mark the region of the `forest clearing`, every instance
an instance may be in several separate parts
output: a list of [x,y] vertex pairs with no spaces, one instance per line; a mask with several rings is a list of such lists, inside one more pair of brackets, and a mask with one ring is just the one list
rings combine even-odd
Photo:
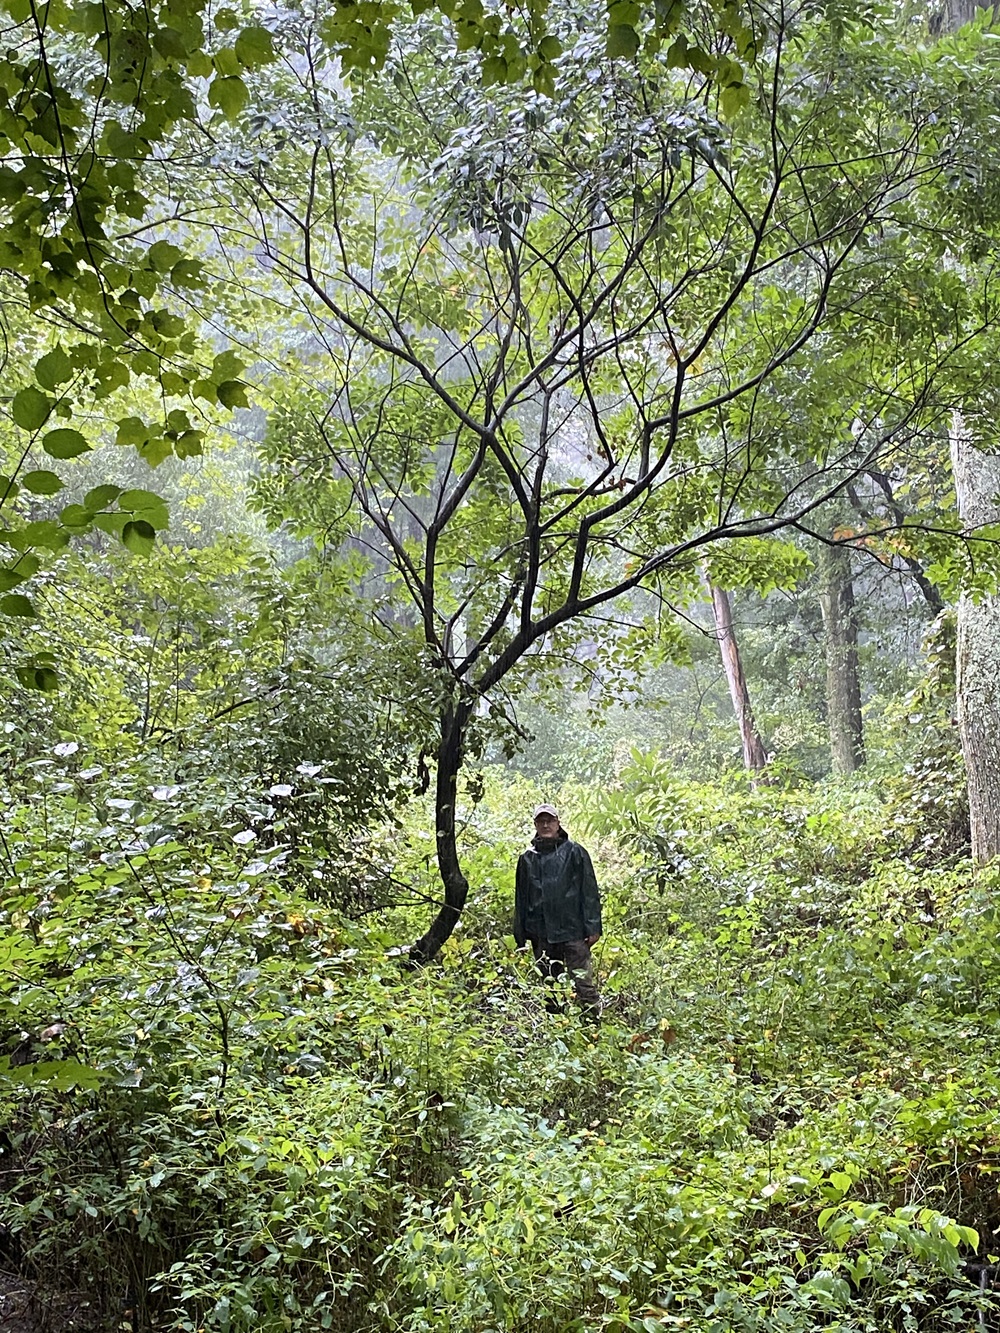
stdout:
[[812,1333],[981,1333],[1000,1327],[1000,600],[1000,303],[1000,21],[992,9],[744,0],[415,0],[78,3],[0,0],[0,310],[3,338],[0,503],[0,1328],[5,1333]]

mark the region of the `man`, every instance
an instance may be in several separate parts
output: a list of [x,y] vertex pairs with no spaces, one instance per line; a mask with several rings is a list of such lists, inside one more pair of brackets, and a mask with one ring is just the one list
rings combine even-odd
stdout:
[[[556,807],[543,803],[534,810],[535,835],[529,848],[519,858],[516,869],[514,935],[519,948],[530,941],[539,970],[546,981],[555,982],[567,969],[573,980],[577,1001],[585,1018],[598,1019],[600,1011],[600,997],[594,981],[591,948],[602,932],[600,895],[590,856],[582,846],[570,840],[560,823]],[[555,1012],[560,1007],[552,996],[545,1006]]]

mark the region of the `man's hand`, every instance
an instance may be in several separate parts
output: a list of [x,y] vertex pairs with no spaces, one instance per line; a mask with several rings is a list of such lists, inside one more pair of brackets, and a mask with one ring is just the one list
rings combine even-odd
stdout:
[[585,943],[589,946],[595,944],[600,937],[600,931],[599,933],[585,937]]

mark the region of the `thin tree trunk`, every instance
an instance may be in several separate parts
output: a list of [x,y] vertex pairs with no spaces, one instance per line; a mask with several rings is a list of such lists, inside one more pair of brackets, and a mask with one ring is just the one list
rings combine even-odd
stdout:
[[766,767],[767,759],[765,748],[754,719],[748,688],[742,665],[738,644],[732,619],[731,605],[728,593],[708,580],[713,606],[718,641],[734,710],[740,731],[745,768],[753,772],[761,772]]
[[827,547],[823,559],[823,587],[820,597],[826,634],[827,708],[833,770],[835,774],[845,776],[853,773],[865,763],[865,754],[858,663],[858,628],[849,551],[840,545]]
[[[901,553],[901,559],[916,583],[927,605],[936,618],[945,608],[944,599],[936,586],[928,578],[920,561],[911,554]],[[868,474],[881,491],[885,502],[894,521],[901,531],[904,526],[907,514],[894,495],[890,476],[871,465],[868,469]],[[858,509],[867,522],[872,522],[872,515],[862,506],[858,504],[854,493],[850,491]]]
[[[967,774],[973,859],[982,864],[1000,854],[1000,597],[992,592],[974,598],[963,592],[959,602],[956,672],[958,721]],[[951,453],[960,516],[965,532],[970,534],[983,525],[1000,522],[1000,509],[995,498],[1000,492],[1000,455],[982,453],[974,444],[957,414],[951,430]]]
[[457,781],[462,764],[466,729],[472,713],[472,705],[463,701],[442,716],[440,741],[438,745],[435,801],[437,857],[440,875],[444,889],[444,901],[426,933],[409,949],[409,958],[416,964],[426,963],[436,955],[455,929],[465,905],[468,893],[468,882],[462,871],[457,846],[457,823],[456,819]]

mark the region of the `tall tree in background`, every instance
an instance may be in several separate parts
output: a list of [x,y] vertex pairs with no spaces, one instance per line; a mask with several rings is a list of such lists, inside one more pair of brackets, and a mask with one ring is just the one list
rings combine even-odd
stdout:
[[823,548],[820,597],[824,621],[827,689],[827,708],[833,773],[843,776],[850,775],[865,763],[865,754],[858,660],[858,625],[850,553],[847,546],[835,540]]
[[[959,398],[960,408],[951,419],[949,435],[956,497],[963,528],[970,541],[970,561],[964,576],[958,610],[956,681],[958,719],[967,777],[973,859],[983,863],[1000,854],[1000,601],[996,592],[996,559],[986,546],[996,538],[1000,514],[997,497],[1000,486],[1000,444],[996,433],[997,405],[992,385],[983,395]],[[970,226],[976,241],[971,250],[967,281],[987,287],[995,280],[996,238],[983,214],[984,193],[990,198],[995,185],[972,174],[961,183],[969,195]],[[950,34],[977,18],[978,9],[973,0],[948,0],[930,27],[933,33]],[[996,6],[979,14],[979,22],[996,21]]]
[[731,599],[728,593],[709,580],[708,585],[711,597],[717,638],[728,687],[741,737],[744,766],[753,773],[760,773],[767,765],[766,750],[755,721],[732,615]]
[[[973,859],[983,863],[1000,854],[1000,597],[988,576],[977,588],[971,579],[959,599],[956,656],[956,686],[959,724],[967,776]],[[1000,532],[1000,453],[976,446],[963,420],[956,415],[951,434],[953,469],[961,519],[971,540]]]

